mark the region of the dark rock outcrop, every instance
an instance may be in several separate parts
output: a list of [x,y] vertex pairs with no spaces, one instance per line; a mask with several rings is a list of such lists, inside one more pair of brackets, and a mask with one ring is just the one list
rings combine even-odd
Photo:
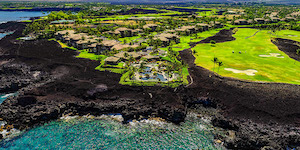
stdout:
[[300,50],[300,42],[295,41],[286,39],[277,38],[276,40],[272,40],[272,41],[279,49],[280,50],[287,54],[290,57],[296,60],[300,61],[300,55],[296,55],[298,54],[296,53],[299,48]]
[[[30,67],[24,64],[15,64],[7,63],[5,64],[0,66],[0,93],[9,93],[17,91],[22,88],[34,83],[38,82],[48,77],[46,73],[39,71],[33,70],[32,71]],[[10,62],[4,60],[2,62]]]

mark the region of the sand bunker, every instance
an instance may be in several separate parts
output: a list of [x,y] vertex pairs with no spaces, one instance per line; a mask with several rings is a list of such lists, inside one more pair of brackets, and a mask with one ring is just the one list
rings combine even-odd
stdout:
[[261,57],[273,57],[280,58],[284,58],[284,56],[279,56],[282,54],[276,53],[268,53],[271,55],[258,55]]
[[288,35],[286,36],[295,37],[299,37],[296,35]]
[[257,71],[258,73],[258,71],[253,69],[243,70],[239,70],[231,68],[225,68],[225,70],[230,71],[232,71],[234,73],[243,73],[249,76],[254,76]]

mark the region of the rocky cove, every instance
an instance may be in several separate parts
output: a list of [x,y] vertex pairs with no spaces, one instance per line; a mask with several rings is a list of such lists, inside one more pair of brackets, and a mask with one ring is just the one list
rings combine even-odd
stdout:
[[[218,113],[210,113],[213,125],[228,130],[228,136],[220,135],[214,138],[222,140],[227,148],[234,149],[284,149],[288,147],[297,147],[300,140],[299,131],[299,110],[294,108],[300,108],[300,86],[296,85],[271,83],[257,83],[222,77],[194,64],[194,58],[189,49],[180,52],[180,58],[190,65],[189,71],[194,82],[188,87],[169,88],[156,86],[152,87],[139,87],[119,85],[120,74],[101,72],[94,69],[99,62],[76,58],[77,52],[61,48],[56,42],[45,40],[27,41],[23,42],[16,40],[21,34],[26,23],[9,22],[0,26],[4,30],[9,30],[13,25],[15,32],[11,35],[7,36],[0,41],[0,55],[1,93],[6,93],[18,91],[19,95],[5,100],[0,106],[0,117],[8,123],[18,129],[24,130],[59,118],[65,114],[78,115],[82,116],[87,114],[98,116],[103,114],[118,113],[122,114],[125,123],[134,119],[139,120],[154,117],[159,117],[171,122],[179,124],[185,120],[188,109],[193,108],[204,111],[203,107],[216,108]],[[221,32],[205,41],[213,39],[217,42],[222,42],[226,40],[233,40],[231,30]]]

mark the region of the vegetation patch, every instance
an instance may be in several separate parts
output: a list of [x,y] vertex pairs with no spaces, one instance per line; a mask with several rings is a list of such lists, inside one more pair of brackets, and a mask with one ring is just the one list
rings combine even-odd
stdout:
[[280,37],[278,38],[288,39],[300,42],[300,31],[290,30],[282,30],[275,32],[274,38],[275,37]]
[[[212,71],[216,71],[218,73],[223,76],[255,81],[279,82],[283,83],[300,84],[300,62],[296,62],[283,52],[278,49],[271,41],[273,36],[269,30],[263,30],[259,32],[254,36],[250,37],[249,36],[253,35],[259,30],[255,29],[244,28],[238,30],[234,36],[236,40],[228,42],[212,44],[200,44],[193,48],[195,52],[194,55],[196,58],[195,63],[200,66],[204,67]],[[243,73],[235,73],[231,71],[226,70],[223,68],[233,68],[237,70],[244,70],[253,69],[257,71],[254,76],[250,76]],[[265,54],[269,54],[274,53],[279,54],[285,58],[269,57],[260,57],[260,55]],[[223,62],[220,67],[217,62]]]

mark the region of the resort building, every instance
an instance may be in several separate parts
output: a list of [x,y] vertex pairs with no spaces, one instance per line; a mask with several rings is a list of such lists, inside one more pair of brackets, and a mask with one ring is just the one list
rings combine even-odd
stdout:
[[123,38],[126,37],[130,37],[134,35],[133,33],[134,33],[132,29],[130,29],[123,27],[121,27],[119,28],[114,31],[107,31],[106,33],[110,34],[111,35],[117,35],[118,37],[118,35]]
[[155,24],[147,24],[143,26],[143,29],[148,29],[152,31],[155,31],[159,25]]
[[159,56],[151,55],[145,55],[147,56],[143,56],[142,58],[149,62],[152,61],[157,61],[161,58]]
[[270,17],[271,23],[276,23],[280,21],[280,18],[276,17]]
[[197,31],[196,26],[184,26],[175,30],[176,31],[182,33],[183,32],[187,34],[187,35],[197,33],[198,29]]
[[286,16],[285,21],[289,22],[294,21],[296,21],[296,18],[292,17],[287,17]]
[[209,24],[201,23],[197,23],[196,26],[198,29],[198,30],[202,31],[206,31],[209,30]]
[[157,40],[158,40],[162,41],[162,45],[165,46],[169,46],[170,44],[170,42],[174,41],[175,43],[179,43],[180,41],[180,37],[178,35],[174,34],[167,33],[163,33],[158,35],[157,35],[152,39]]
[[114,46],[119,44],[119,42],[114,40],[104,40],[98,45],[97,46],[97,53],[100,53],[104,51],[111,50]]
[[56,39],[59,40],[63,41],[66,39],[64,37],[68,36],[72,34],[75,34],[75,31],[73,30],[62,30],[64,31],[59,31],[54,34]]
[[247,20],[245,19],[237,19],[239,20],[235,20],[234,23],[236,25],[248,25],[249,24]]
[[264,24],[265,23],[265,19],[261,18],[256,18],[253,20],[259,24]]
[[111,57],[107,57],[104,61],[105,61],[105,64],[116,65],[120,62],[120,58],[112,56]]

